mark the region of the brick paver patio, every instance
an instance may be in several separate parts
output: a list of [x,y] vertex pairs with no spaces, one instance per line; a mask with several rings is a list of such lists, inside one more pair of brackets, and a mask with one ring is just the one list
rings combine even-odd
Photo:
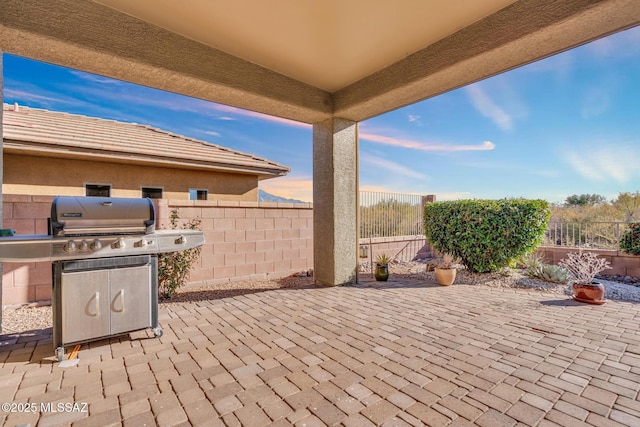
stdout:
[[203,425],[220,426],[422,425],[437,426],[640,426],[640,304],[611,301],[602,306],[580,304],[558,295],[519,290],[460,285],[448,287],[409,281],[394,281],[383,284],[370,282],[351,287],[267,291],[223,299],[160,306],[164,336],[157,340],[144,330],[127,337],[82,346],[77,367],[59,368],[53,358],[49,330],[0,339],[6,342],[0,349],[0,402],[87,404],[88,412],[72,412],[0,413],[0,423],[6,425],[143,426]]

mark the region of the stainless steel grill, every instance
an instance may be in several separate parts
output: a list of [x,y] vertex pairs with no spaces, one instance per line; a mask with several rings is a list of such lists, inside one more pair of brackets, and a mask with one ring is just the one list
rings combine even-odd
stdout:
[[23,235],[0,237],[0,262],[21,262],[52,261],[53,291],[52,295],[53,315],[53,339],[58,359],[63,360],[65,346],[94,340],[142,329],[151,328],[157,337],[162,336],[162,329],[158,324],[158,297],[157,254],[194,248],[204,243],[204,234],[197,230],[155,230],[155,209],[150,199],[83,197],[57,197],[52,201],[49,235]]

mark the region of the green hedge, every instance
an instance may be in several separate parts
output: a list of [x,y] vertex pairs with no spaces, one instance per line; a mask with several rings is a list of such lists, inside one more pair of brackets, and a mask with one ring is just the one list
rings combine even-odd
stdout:
[[475,272],[491,272],[509,265],[517,258],[536,249],[542,241],[549,222],[550,214],[549,204],[545,200],[503,199],[499,200],[467,200],[427,203],[424,214],[426,238],[439,253],[450,253],[458,257],[467,268]]
[[640,255],[640,222],[629,224],[628,229],[624,233],[620,240],[620,249],[624,252],[630,254],[636,255]]

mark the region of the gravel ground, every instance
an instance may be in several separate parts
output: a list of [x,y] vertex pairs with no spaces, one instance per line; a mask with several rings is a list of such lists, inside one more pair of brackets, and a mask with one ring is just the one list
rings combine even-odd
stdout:
[[[173,299],[160,302],[160,307],[195,301],[224,298],[270,290],[290,288],[302,289],[315,287],[312,277],[307,272],[281,279],[252,281],[231,282],[208,287],[192,287],[179,291]],[[498,273],[476,274],[462,268],[458,270],[455,284],[475,285],[497,287],[523,288],[566,295],[572,295],[568,285],[551,283],[529,277],[516,270],[508,270]],[[2,314],[3,335],[37,329],[44,329],[52,326],[52,310],[50,306],[25,306],[18,308],[4,310]],[[394,262],[390,264],[390,274],[392,278],[435,281],[435,273],[426,271],[425,261],[420,262]],[[610,281],[600,280],[606,287],[605,295],[606,299],[640,302],[640,286]],[[364,279],[372,277],[369,266],[364,264],[359,267]]]

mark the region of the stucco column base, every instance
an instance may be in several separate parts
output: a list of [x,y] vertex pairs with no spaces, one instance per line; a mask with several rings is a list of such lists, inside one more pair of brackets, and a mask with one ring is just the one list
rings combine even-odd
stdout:
[[316,283],[331,286],[353,283],[356,281],[357,265],[357,255],[356,251],[357,239],[356,213],[357,209],[357,122],[337,118],[332,118],[313,125],[313,208],[314,276]]

